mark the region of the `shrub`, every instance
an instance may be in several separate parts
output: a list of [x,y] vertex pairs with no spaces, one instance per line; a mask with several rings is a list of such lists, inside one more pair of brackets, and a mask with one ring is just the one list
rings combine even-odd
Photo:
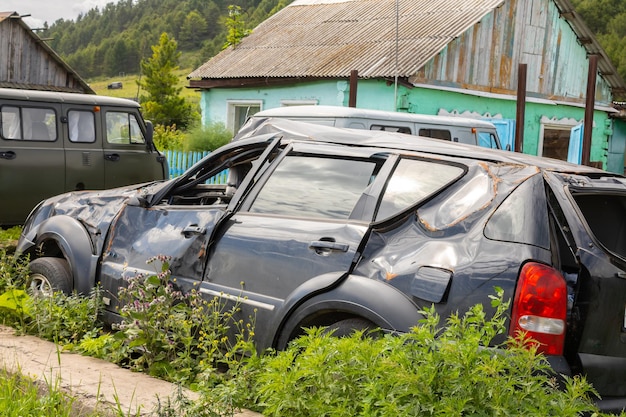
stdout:
[[[238,303],[229,308],[216,297],[211,300],[206,300],[194,289],[186,293],[177,288],[175,279],[170,279],[168,258],[160,256],[147,261],[156,264],[161,262],[161,268],[150,276],[137,275],[128,279],[127,288],[121,288],[119,294],[123,306],[120,311],[123,321],[114,327],[118,331],[114,336],[114,361],[164,379],[189,385],[194,384],[199,374],[203,373],[203,379],[216,380],[214,367],[221,363],[227,364],[232,361],[232,357],[252,350],[253,322],[244,324],[242,320],[235,320],[234,316],[239,310]],[[228,338],[229,332],[236,334],[233,342]]]
[[219,122],[215,122],[205,126],[203,125],[197,125],[188,132],[185,138],[184,145],[184,151],[212,151],[230,142],[233,136],[231,132],[227,129],[223,123]]
[[30,299],[25,290],[29,273],[28,264],[28,260],[19,260],[10,255],[4,250],[0,248],[0,323],[14,327],[19,331],[26,331],[26,326],[30,321],[31,316],[30,309]]
[[58,291],[51,296],[41,296],[33,297],[30,309],[32,313],[32,320],[30,333],[47,340],[52,341],[71,348],[85,338],[91,338],[99,334],[102,328],[98,319],[103,306],[99,288],[96,287],[88,298],[77,294],[66,295]]
[[506,303],[501,303],[501,297],[494,300],[497,310],[494,318],[486,319],[482,305],[477,305],[462,317],[453,314],[442,329],[434,309],[424,311],[425,320],[408,334],[369,338],[358,332],[349,337],[335,338],[323,329],[310,329],[306,335],[294,341],[287,350],[261,358],[254,385],[259,404],[265,416],[328,416],[351,415],[383,416],[398,415],[443,416],[480,415],[491,416],[500,415],[575,416],[595,410],[589,398],[595,394],[592,388],[583,378],[566,378],[561,391],[555,378],[551,377],[546,359],[521,339],[507,341],[507,350],[487,347],[494,336],[503,332]]
[[154,141],[155,145],[158,149],[162,151],[167,150],[182,150],[183,146],[184,137],[185,137],[184,133],[176,129],[176,126],[154,125]]

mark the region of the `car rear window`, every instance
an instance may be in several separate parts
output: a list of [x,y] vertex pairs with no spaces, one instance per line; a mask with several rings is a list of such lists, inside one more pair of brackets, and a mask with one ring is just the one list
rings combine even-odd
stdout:
[[574,198],[595,238],[608,250],[621,257],[626,258],[626,195],[622,194],[611,194],[599,193],[589,193],[573,194]]
[[461,176],[465,173],[465,168],[453,165],[443,164],[438,162],[406,158],[400,160],[387,185],[375,220],[383,220],[421,202]]
[[491,217],[484,229],[484,233],[487,238],[494,240],[527,244],[550,249],[549,231],[548,210],[543,179],[539,176],[534,176],[517,187],[500,205]]

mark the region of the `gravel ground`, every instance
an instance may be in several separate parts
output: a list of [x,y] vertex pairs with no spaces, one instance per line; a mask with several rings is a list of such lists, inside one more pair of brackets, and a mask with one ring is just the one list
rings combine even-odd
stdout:
[[[98,359],[59,351],[55,344],[30,336],[16,336],[11,328],[0,326],[0,360],[5,369],[19,372],[41,382],[43,386],[56,386],[70,393],[77,400],[76,415],[85,414],[95,409],[104,413],[118,408],[129,415],[136,416],[152,416],[159,400],[164,403],[170,398],[174,399],[178,388],[173,384],[146,375],[121,368],[114,364]],[[234,417],[253,417],[262,415],[245,410]],[[188,391],[184,392],[188,398],[195,398],[194,393]]]

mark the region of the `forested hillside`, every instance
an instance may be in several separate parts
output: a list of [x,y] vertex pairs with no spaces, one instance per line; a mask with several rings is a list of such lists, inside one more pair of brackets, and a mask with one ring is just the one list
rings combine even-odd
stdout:
[[178,48],[182,53],[181,67],[186,68],[196,67],[221,50],[225,43],[227,29],[223,22],[228,15],[228,5],[240,6],[247,29],[251,29],[293,0],[121,0],[115,4],[113,0],[102,9],[95,8],[73,20],[58,20],[39,35],[43,38],[53,39],[48,43],[83,77],[115,76],[121,73],[138,73],[141,60],[151,55],[151,46],[158,43],[161,33],[166,32],[178,42]]

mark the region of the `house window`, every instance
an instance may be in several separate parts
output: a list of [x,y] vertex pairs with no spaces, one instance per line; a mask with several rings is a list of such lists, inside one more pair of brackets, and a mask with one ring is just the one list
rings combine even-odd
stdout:
[[542,156],[562,160],[567,160],[570,137],[570,130],[556,129],[544,128],[542,152]]
[[[538,148],[538,155],[567,161],[570,148],[570,143],[572,135],[572,129],[578,126],[580,122],[572,118],[557,119],[544,116],[541,118],[540,133],[540,142]],[[574,142],[573,146],[578,145]]]
[[260,111],[262,103],[260,100],[243,100],[239,101],[229,101],[228,104],[227,127],[234,133],[236,133],[249,117]]

